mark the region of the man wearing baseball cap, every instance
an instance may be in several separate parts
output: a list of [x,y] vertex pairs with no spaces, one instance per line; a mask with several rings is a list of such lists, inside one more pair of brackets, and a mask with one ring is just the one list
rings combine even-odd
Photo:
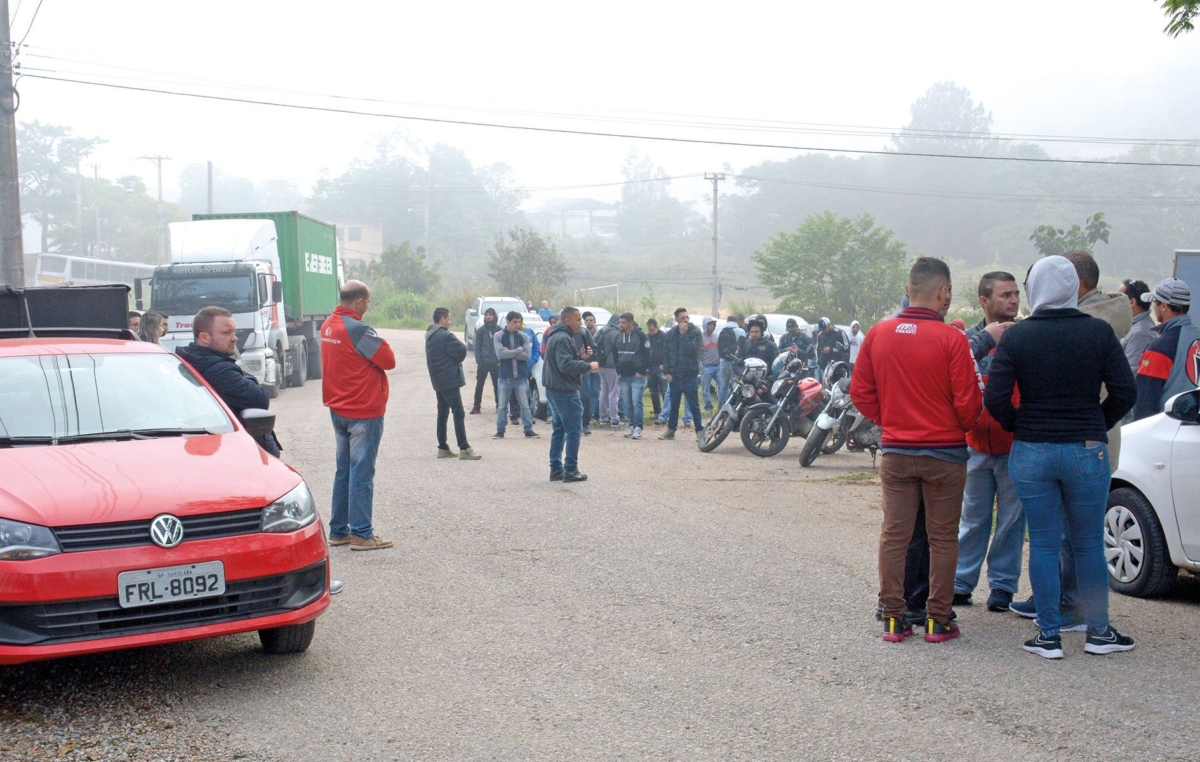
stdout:
[[1151,309],[1158,323],[1159,337],[1151,343],[1142,356],[1137,375],[1138,399],[1133,418],[1140,419],[1163,412],[1167,399],[1174,395],[1198,387],[1194,359],[1200,347],[1200,327],[1195,326],[1189,314],[1191,295],[1189,285],[1173,277],[1161,280],[1152,291],[1141,296],[1142,301],[1151,305]]

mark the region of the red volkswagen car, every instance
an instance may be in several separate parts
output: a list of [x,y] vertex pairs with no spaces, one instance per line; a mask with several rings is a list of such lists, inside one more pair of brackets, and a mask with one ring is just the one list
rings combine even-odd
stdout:
[[129,340],[70,337],[52,330],[37,338],[0,338],[0,665],[255,631],[268,653],[305,651],[313,637],[316,619],[329,605],[327,545],[310,490],[296,471],[259,449],[248,430],[274,423],[270,413],[242,424],[185,362],[155,345]]

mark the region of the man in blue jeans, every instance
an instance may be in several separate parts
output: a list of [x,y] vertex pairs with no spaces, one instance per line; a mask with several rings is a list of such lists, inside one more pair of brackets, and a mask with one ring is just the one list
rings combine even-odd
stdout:
[[336,471],[334,479],[329,544],[333,546],[350,545],[351,550],[360,551],[390,548],[394,544],[375,534],[372,524],[375,462],[383,431],[383,419],[389,395],[386,371],[395,367],[395,356],[389,345],[362,319],[370,304],[370,291],[363,282],[350,280],[340,290],[340,304],[321,327],[322,390],[324,405],[329,408],[336,441]]
[[582,318],[578,310],[572,307],[562,309],[561,321],[550,330],[545,345],[542,382],[553,410],[553,432],[550,443],[550,481],[577,482],[586,481],[587,477],[578,470],[578,454],[581,437],[584,407],[579,392],[584,374],[598,371],[599,364],[589,359],[594,352],[589,344],[580,351],[574,337],[580,331]]
[[495,352],[499,362],[498,371],[499,400],[497,414],[497,429],[494,439],[502,439],[505,434],[509,411],[515,391],[526,438],[535,438],[539,436],[533,431],[533,421],[529,403],[529,382],[526,370],[526,364],[532,353],[532,337],[522,329],[522,314],[511,310],[507,315],[505,329],[496,333],[493,340]]
[[[1016,592],[1021,569],[1025,522],[1020,499],[1009,475],[1009,455],[1014,439],[985,410],[973,429],[967,433],[968,465],[958,537],[959,549],[953,606],[970,605],[986,555],[990,593],[987,602],[988,611],[1008,612]],[[1019,287],[1012,274],[1000,270],[983,275],[978,287],[978,300],[984,311],[984,320],[967,332],[969,337],[984,331],[988,325],[998,324],[1003,331],[1012,325],[1020,306]],[[986,385],[994,348],[990,353],[977,360],[978,369]],[[1019,394],[1014,390],[1013,403],[1019,405]],[[995,517],[995,528],[993,536],[993,513]]]
[[632,313],[627,312],[620,315],[618,327],[619,331],[613,339],[613,351],[622,405],[627,412],[630,426],[624,437],[637,440],[641,438],[644,421],[644,406],[643,399],[650,362],[650,342],[637,326]]

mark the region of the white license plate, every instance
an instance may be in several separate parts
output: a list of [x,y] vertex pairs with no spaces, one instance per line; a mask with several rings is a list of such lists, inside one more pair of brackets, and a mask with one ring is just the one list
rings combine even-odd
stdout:
[[129,608],[162,604],[174,601],[219,596],[225,592],[224,568],[221,560],[201,563],[126,572],[118,574],[119,603],[122,608]]

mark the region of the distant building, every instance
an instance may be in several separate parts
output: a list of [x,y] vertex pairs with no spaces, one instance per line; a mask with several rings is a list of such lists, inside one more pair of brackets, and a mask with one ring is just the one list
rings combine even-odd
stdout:
[[593,236],[612,238],[617,235],[616,206],[612,204],[593,199],[581,198],[553,199],[526,209],[526,216],[535,227],[544,233],[565,238],[579,238]]
[[378,261],[384,249],[383,238],[383,229],[381,225],[368,223],[352,223],[336,222],[336,226],[341,258],[345,266],[358,267]]

